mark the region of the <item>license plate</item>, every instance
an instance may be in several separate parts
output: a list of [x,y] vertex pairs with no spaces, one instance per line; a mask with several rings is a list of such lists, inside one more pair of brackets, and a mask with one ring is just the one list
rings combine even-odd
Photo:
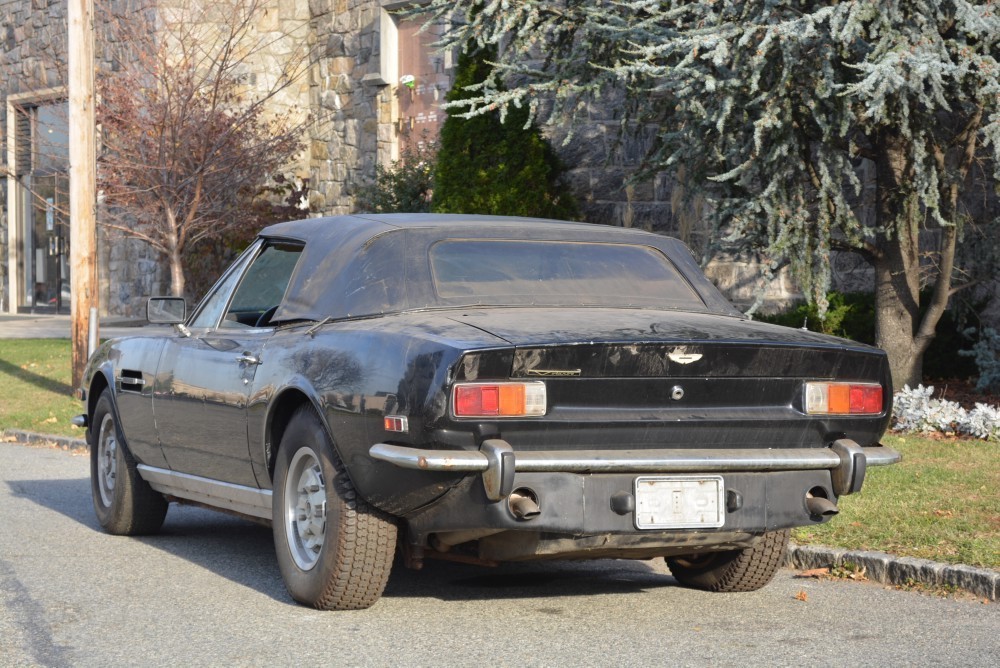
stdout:
[[635,524],[638,529],[689,529],[722,527],[725,519],[724,485],[722,476],[645,476],[636,478],[634,483],[636,504]]

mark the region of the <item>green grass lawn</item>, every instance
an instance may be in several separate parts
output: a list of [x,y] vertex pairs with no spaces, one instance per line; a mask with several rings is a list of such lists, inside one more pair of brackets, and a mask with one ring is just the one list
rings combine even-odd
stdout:
[[[947,562],[1000,568],[1000,445],[973,440],[939,440],[913,436],[889,436],[884,439],[885,444],[900,450],[904,456],[903,464],[870,469],[862,493],[840,499],[841,514],[825,525],[796,529],[793,536],[799,543],[813,543],[845,548],[877,550]],[[71,396],[69,340],[0,340],[0,430],[12,428],[66,436],[83,437],[83,431],[71,425],[69,419],[83,409]]]
[[855,549],[867,549],[946,562],[1000,568],[1000,446],[996,443],[971,440],[940,440],[908,435],[886,435],[882,443],[903,452],[903,462],[892,466],[869,469],[862,493],[840,498],[841,513],[828,524],[794,530],[793,539],[802,544],[812,543]]
[[0,431],[10,428],[67,436],[83,437],[85,431],[69,423],[71,417],[82,412],[82,404],[72,398],[70,359],[70,341],[65,339],[0,339]]

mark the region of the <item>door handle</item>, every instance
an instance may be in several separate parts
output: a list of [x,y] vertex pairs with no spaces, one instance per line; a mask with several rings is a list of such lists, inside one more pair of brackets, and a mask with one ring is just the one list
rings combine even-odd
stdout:
[[250,365],[259,365],[261,362],[259,358],[255,356],[248,352],[246,352],[236,358],[236,362],[243,363]]

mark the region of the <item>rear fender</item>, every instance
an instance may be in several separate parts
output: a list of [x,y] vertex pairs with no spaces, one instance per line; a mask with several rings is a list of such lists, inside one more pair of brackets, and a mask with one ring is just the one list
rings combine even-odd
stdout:
[[277,391],[269,403],[263,424],[262,432],[258,435],[257,443],[251,443],[252,450],[261,453],[263,462],[259,462],[257,457],[253,457],[255,469],[260,463],[267,468],[257,474],[259,484],[265,488],[264,482],[272,482],[278,447],[293,413],[301,406],[306,404],[311,405],[319,418],[338,455],[342,456],[322,402],[315,389],[304,377],[298,375],[291,378],[289,384]]

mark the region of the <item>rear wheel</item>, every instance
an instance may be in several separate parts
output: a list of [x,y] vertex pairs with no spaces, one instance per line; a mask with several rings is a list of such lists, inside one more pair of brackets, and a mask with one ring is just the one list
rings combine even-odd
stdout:
[[769,583],[783,563],[789,540],[790,529],[765,533],[754,546],[738,550],[672,557],[666,559],[667,564],[675,578],[684,586],[716,592],[745,592],[757,590]]
[[387,583],[395,551],[396,528],[390,518],[368,504],[358,496],[319,418],[311,406],[302,406],[293,416],[280,442],[274,478],[273,503],[273,529],[278,563],[287,589],[296,601],[322,609],[341,610],[368,608],[379,599]]
[[168,506],[163,496],[155,491],[141,478],[136,467],[136,463],[124,442],[114,413],[110,391],[105,389],[97,402],[92,419],[90,437],[92,499],[99,522],[107,533],[119,535],[138,535],[154,533],[162,526]]

